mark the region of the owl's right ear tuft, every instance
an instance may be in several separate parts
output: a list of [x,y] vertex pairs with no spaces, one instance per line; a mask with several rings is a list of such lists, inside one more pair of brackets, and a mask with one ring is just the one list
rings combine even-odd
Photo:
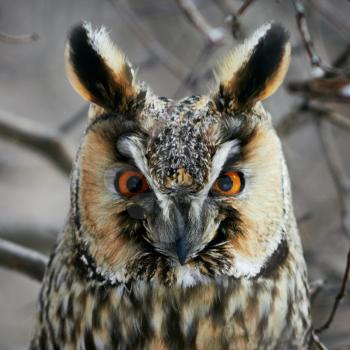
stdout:
[[226,109],[234,112],[248,110],[258,102],[267,98],[273,94],[282,83],[289,67],[291,51],[288,32],[280,25],[276,23],[268,23],[259,28],[254,34],[235,49],[224,59],[218,67],[217,72],[219,84],[219,90],[217,93],[217,99]]
[[122,111],[127,109],[130,101],[134,99],[137,93],[137,88],[134,84],[134,73],[124,54],[112,43],[104,26],[98,30],[93,30],[91,24],[85,22],[74,27],[70,34],[66,45],[65,54],[66,71],[70,82],[75,90],[85,99],[107,110],[111,110]]

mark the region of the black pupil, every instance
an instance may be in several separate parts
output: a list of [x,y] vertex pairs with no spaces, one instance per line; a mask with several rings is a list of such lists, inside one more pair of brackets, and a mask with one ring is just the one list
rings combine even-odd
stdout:
[[233,185],[233,182],[230,176],[226,175],[222,175],[224,176],[219,177],[217,181],[218,181],[218,187],[219,187],[221,191],[226,192],[230,191]]
[[143,183],[142,182],[142,178],[138,176],[132,176],[128,178],[127,182],[127,186],[128,190],[132,193],[138,193],[142,188]]

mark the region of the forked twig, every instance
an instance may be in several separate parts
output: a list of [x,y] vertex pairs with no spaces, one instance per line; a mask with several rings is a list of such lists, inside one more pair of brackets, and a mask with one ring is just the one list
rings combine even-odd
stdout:
[[178,5],[189,21],[207,40],[210,43],[214,45],[218,45],[223,43],[225,36],[225,30],[219,27],[215,28],[208,24],[203,16],[191,0],[176,0]]
[[299,32],[312,66],[320,68],[323,72],[331,76],[345,76],[350,77],[350,70],[346,69],[341,69],[336,67],[332,67],[325,64],[320,57],[317,52],[314,46],[308,26],[306,18],[305,9],[304,5],[302,0],[292,0],[296,13],[297,24]]
[[39,282],[42,280],[44,273],[48,260],[46,256],[39,253],[33,250],[5,240],[0,238],[0,266],[14,270],[24,274]]
[[230,22],[231,20],[231,30],[232,34],[235,39],[240,39],[244,36],[242,30],[241,25],[239,21],[239,19],[247,9],[255,0],[245,0],[241,5],[237,11],[238,12],[232,13],[229,17]]

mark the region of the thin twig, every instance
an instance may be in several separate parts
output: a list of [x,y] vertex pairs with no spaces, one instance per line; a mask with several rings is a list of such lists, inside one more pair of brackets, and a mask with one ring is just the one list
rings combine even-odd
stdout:
[[231,32],[233,36],[234,39],[241,39],[245,36],[244,35],[239,19],[247,9],[255,0],[245,0],[236,12],[232,12],[230,16],[228,17],[227,21],[231,22]]
[[30,34],[18,35],[12,35],[2,32],[0,32],[0,42],[12,44],[17,44],[30,43],[38,40],[39,39],[39,35],[35,33]]
[[332,76],[345,76],[350,77],[350,70],[346,69],[341,69],[334,67],[329,66],[324,63],[321,59],[316,50],[313,43],[306,19],[305,8],[302,0],[292,0],[295,9],[298,28],[300,35],[305,47],[307,53],[310,59],[311,65],[319,68],[325,73]]
[[88,109],[89,111],[89,106],[90,105],[86,104],[81,108],[74,114],[61,124],[62,125],[58,128],[60,132],[64,133],[64,134],[69,132],[83,120],[87,119]]
[[346,289],[349,278],[350,268],[350,248],[347,255],[347,261],[345,270],[342,281],[341,287],[334,301],[334,303],[330,314],[327,320],[322,326],[315,330],[316,333],[320,333],[329,328],[333,320],[339,305],[339,304],[342,300],[346,294]]
[[327,119],[331,124],[335,125],[344,130],[346,130],[350,131],[350,118],[346,117],[343,115],[335,111],[329,109],[325,107],[317,106],[313,104],[308,105],[308,110],[313,113],[312,115],[316,118],[322,118]]
[[319,13],[328,23],[332,24],[335,29],[337,30],[338,34],[342,35],[344,38],[348,39],[348,34],[350,31],[350,27],[348,19],[346,12],[341,12],[341,8],[337,6],[333,6],[335,5],[330,1],[310,0],[313,9]]
[[318,294],[324,289],[325,285],[325,280],[321,279],[309,283],[310,291],[309,289],[311,305],[312,304],[313,304]]
[[293,110],[282,117],[275,127],[276,131],[279,136],[283,138],[287,136],[297,129],[299,127],[303,125],[308,119],[305,112],[307,111],[305,103],[302,103]]
[[315,345],[316,345],[319,350],[327,350],[326,346],[323,344],[315,333],[316,332],[312,332],[312,340]]
[[181,82],[174,95],[174,98],[179,98],[181,94],[184,94],[189,87],[193,87],[193,85],[195,85],[198,74],[197,70],[202,67],[203,63],[207,61],[208,59],[213,53],[216,47],[209,43],[203,47],[203,48],[199,54],[189,73]]
[[342,223],[343,230],[346,237],[350,238],[350,180],[343,166],[342,160],[340,157],[334,137],[331,129],[331,125],[325,120],[321,119],[318,123],[318,126],[320,139],[329,168],[337,190],[341,205],[341,209]]
[[237,16],[241,16],[247,9],[255,0],[245,0],[238,10],[236,14]]
[[125,2],[120,0],[116,2],[112,0],[108,0],[111,5],[118,13],[123,20],[128,23],[128,27],[136,36],[147,51],[150,56],[154,57],[170,72],[177,78],[180,80],[184,79],[186,77],[187,73],[186,67],[171,53],[157,41],[147,27],[142,24],[140,20],[128,6]]
[[350,56],[350,43],[348,43],[348,44],[338,56],[334,62],[333,65],[336,67],[340,67],[344,66],[347,62]]
[[219,27],[215,28],[208,24],[203,16],[196,7],[191,0],[176,0],[177,4],[191,24],[205,37],[208,42],[214,45],[219,45],[223,43],[225,36],[225,30]]
[[72,157],[66,149],[62,142],[62,134],[57,130],[45,127],[40,124],[18,116],[0,110],[0,136],[14,141],[22,145],[39,153],[47,158],[61,170],[65,174],[69,176],[72,164]]
[[341,103],[350,103],[350,79],[346,78],[340,77],[329,79],[323,78],[317,78],[304,81],[296,81],[288,83],[288,89],[290,92],[302,94],[302,96],[312,99],[316,99],[324,101],[329,101]]
[[24,274],[30,277],[35,280],[40,281],[42,280],[44,273],[48,260],[46,256],[33,250],[5,240],[0,238],[0,266],[14,270]]
[[[330,171],[337,189],[339,199],[340,199],[342,209],[342,225],[345,236],[350,237],[350,180],[346,173],[341,160],[339,154],[332,131],[328,122],[321,119],[318,123],[319,135]],[[350,249],[349,247],[346,266],[343,277],[341,287],[335,298],[331,312],[326,322],[316,330],[317,334],[329,328],[334,318],[340,302],[344,298],[349,277],[350,267]]]

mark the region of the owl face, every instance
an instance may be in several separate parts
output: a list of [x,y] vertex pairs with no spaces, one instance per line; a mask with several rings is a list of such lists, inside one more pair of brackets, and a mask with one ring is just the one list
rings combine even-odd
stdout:
[[110,41],[104,29],[94,32],[89,24],[83,24],[73,29],[67,45],[66,58],[68,75],[73,86],[91,105],[88,124],[77,159],[72,184],[72,216],[75,228],[75,235],[80,257],[92,274],[113,282],[159,278],[168,283],[194,284],[199,281],[220,276],[233,276],[237,278],[255,278],[270,269],[272,262],[285,257],[288,251],[285,225],[289,204],[289,185],[286,181],[286,171],[280,143],[260,102],[274,92],[283,80],[289,64],[290,48],[285,31],[278,25],[265,25],[220,64],[218,70],[219,88],[206,96],[191,96],[178,101],[156,96],[142,84],[135,82],[132,68],[123,55]]

